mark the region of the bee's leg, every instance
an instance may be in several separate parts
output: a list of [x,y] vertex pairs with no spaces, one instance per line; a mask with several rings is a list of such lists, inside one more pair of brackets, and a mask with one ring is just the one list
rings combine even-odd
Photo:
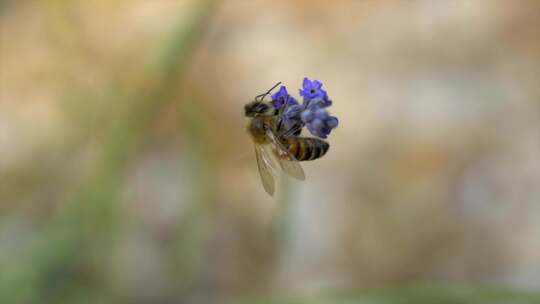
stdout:
[[287,99],[280,109],[278,113],[278,120],[276,132],[279,134],[281,130],[283,120],[283,116],[286,112],[288,108],[289,105],[288,98]]

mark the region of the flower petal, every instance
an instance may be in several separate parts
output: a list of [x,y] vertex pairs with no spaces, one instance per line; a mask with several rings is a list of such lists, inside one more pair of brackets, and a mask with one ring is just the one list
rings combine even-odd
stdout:
[[306,76],[303,80],[303,87],[305,88],[310,86],[311,84],[311,82]]
[[323,108],[320,108],[316,110],[315,113],[316,118],[321,119],[319,120],[324,120],[328,118],[329,116],[328,112]]
[[326,122],[327,126],[332,129],[336,128],[338,126],[339,122],[337,118],[332,116],[326,120]]

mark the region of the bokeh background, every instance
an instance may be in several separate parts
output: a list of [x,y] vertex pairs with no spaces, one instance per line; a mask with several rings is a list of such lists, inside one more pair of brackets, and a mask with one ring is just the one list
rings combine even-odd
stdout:
[[[286,1],[58,0],[0,1],[0,303],[540,303],[540,10],[540,1],[467,0],[443,1]],[[268,197],[260,184],[252,144],[246,132],[243,105],[281,80],[295,96],[304,76],[321,80],[334,102],[330,112],[340,118],[340,125],[330,136],[331,151],[320,160],[303,164],[308,179],[303,183],[282,178],[275,198]]]

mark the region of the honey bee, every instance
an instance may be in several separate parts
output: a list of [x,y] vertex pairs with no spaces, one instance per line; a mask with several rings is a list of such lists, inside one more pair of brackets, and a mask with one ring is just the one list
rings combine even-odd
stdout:
[[271,197],[275,191],[274,171],[277,171],[278,166],[288,175],[296,179],[301,180],[305,180],[305,174],[298,161],[315,160],[325,155],[329,148],[329,144],[324,140],[316,138],[299,136],[303,125],[298,125],[286,128],[283,123],[283,116],[288,106],[286,102],[281,109],[276,109],[269,103],[264,102],[264,98],[276,87],[281,83],[278,83],[265,93],[257,96],[253,101],[245,106],[245,116],[251,119],[247,128],[249,133],[254,141],[256,158],[260,175],[264,189]]

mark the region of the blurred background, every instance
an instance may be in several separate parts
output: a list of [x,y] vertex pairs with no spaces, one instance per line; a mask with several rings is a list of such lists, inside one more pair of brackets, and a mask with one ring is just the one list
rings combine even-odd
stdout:
[[[539,1],[466,0],[444,1],[284,1],[71,0],[10,1],[0,1],[0,303],[540,303],[540,5]],[[302,163],[307,176],[305,183],[282,178],[275,199],[268,196],[262,188],[242,106],[281,80],[295,97],[305,76],[321,80],[334,103],[330,110],[341,122],[329,138],[330,152],[318,161]]]

